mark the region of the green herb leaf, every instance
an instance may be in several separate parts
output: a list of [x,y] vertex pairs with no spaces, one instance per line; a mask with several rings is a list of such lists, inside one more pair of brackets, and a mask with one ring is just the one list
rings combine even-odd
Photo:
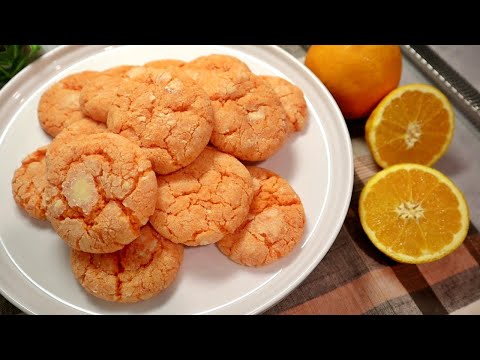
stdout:
[[29,63],[34,60],[41,49],[41,45],[0,45],[0,88],[4,85]]

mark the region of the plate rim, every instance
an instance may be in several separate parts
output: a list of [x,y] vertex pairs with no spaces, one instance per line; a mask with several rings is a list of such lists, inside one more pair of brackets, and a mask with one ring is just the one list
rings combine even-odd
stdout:
[[[331,247],[338,236],[345,220],[351,201],[353,191],[354,175],[353,149],[347,125],[337,103],[326,87],[312,72],[290,53],[276,45],[261,45],[278,57],[287,60],[294,64],[298,71],[304,72],[315,87],[320,88],[331,104],[336,115],[341,121],[336,124],[337,130],[341,136],[342,144],[345,151],[345,159],[348,164],[343,164],[346,170],[346,183],[348,187],[348,194],[342,197],[343,201],[337,213],[337,220],[330,230],[330,237],[325,243],[324,250],[318,253],[316,257],[286,286],[279,292],[260,305],[249,311],[245,314],[259,314],[267,310],[279,302],[299,286],[312,271],[317,267]],[[80,50],[90,45],[61,45],[38,58],[23,69],[0,90],[0,101],[4,100],[14,106],[13,95],[24,84],[24,78],[35,74],[35,70],[40,68],[41,72],[48,71],[41,67],[45,64],[50,64],[58,59]],[[4,290],[4,286],[0,282],[0,293],[10,302],[27,314],[36,314],[36,312],[22,304]],[[6,134],[9,123],[8,119],[0,122],[0,144]],[[65,68],[61,67],[48,70],[51,78],[55,76]],[[26,281],[30,282],[27,275],[16,266],[17,270]],[[11,262],[13,262],[2,240],[2,252],[5,251]],[[105,48],[108,46],[95,45],[99,48]],[[75,65],[74,61],[67,66]],[[256,45],[242,45],[251,47]],[[33,86],[38,89],[38,84]]]

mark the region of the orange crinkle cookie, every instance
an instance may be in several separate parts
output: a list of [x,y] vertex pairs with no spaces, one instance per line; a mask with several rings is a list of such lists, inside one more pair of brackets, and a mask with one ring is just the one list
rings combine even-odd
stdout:
[[[124,84],[126,80],[132,80],[148,84],[162,84],[163,79],[161,79],[163,72],[169,69],[175,73],[175,66],[174,68],[166,61],[162,67],[158,61],[156,66],[145,67],[139,66],[121,66],[114,68],[105,71],[95,79],[87,84],[82,90],[80,94],[80,106],[84,114],[99,122],[106,122],[108,113],[117,96],[120,85]],[[193,84],[190,80],[188,85]]]
[[243,96],[252,88],[251,79],[252,72],[246,64],[234,57],[226,55],[220,55],[215,54],[211,55],[199,57],[183,66],[182,70],[196,82],[200,86],[205,90],[212,101],[223,101],[237,98]]
[[152,163],[153,169],[160,174],[167,174],[186,166],[194,161],[207,145],[211,137],[213,116],[211,103],[206,93],[190,79],[174,69],[162,70],[143,68],[138,68],[134,78],[142,81],[127,81],[118,88],[114,102],[108,113],[107,124],[108,130],[123,136],[140,146]]
[[47,184],[46,175],[46,170],[45,155],[47,150],[47,146],[43,146],[32,153],[22,160],[22,165],[15,171],[12,183],[12,190],[16,203],[31,216],[37,219],[44,220],[46,219],[45,211],[46,212],[44,195],[44,191]]
[[289,254],[302,238],[305,222],[305,216],[303,206],[300,199],[288,182],[269,170],[257,167],[249,167],[248,169],[253,179],[254,195],[248,216],[245,222],[239,227],[235,233],[226,236],[216,244],[220,251],[239,264],[250,266],[262,266],[273,262]]
[[260,76],[269,83],[272,88],[279,99],[287,115],[288,127],[289,132],[301,131],[305,126],[307,118],[307,105],[302,90],[288,81],[282,78],[273,76]]
[[48,183],[45,193],[47,208],[46,214],[54,229],[66,243],[74,249],[94,253],[107,253],[119,250],[139,236],[140,230],[154,210],[157,190],[155,174],[151,168],[151,163],[137,146],[119,135],[107,133],[101,133],[76,138],[71,141],[58,144],[55,153],[47,152],[46,158]]
[[211,140],[212,144],[220,150],[228,153],[242,160],[253,161],[265,160],[279,150],[287,137],[287,116],[278,97],[268,82],[260,77],[255,76],[245,64],[236,58],[225,55],[210,55],[197,58],[184,66],[182,70],[193,79],[206,91],[212,102],[214,113],[213,130]]
[[159,233],[173,242],[191,246],[205,245],[217,242],[226,235],[234,232],[242,223],[247,216],[252,196],[252,179],[246,167],[232,156],[207,147],[197,159],[190,165],[172,174],[165,176],[158,176],[158,192],[155,212],[149,220]]
[[267,159],[280,149],[286,140],[287,132],[287,116],[278,98],[269,84],[259,77],[252,75],[253,88],[243,96],[234,100],[218,101],[213,102],[214,114],[214,127],[211,139],[212,144],[220,150],[228,153],[242,160],[253,161],[259,161]]
[[77,138],[94,134],[99,133],[106,132],[106,128],[105,124],[94,121],[88,118],[83,118],[68,126],[63,130],[55,137],[51,143],[48,148],[49,157],[52,158],[58,156],[58,151],[63,151],[63,146],[65,146],[61,144],[66,144]]
[[108,112],[117,94],[118,87],[126,81],[124,77],[102,74],[88,83],[82,90],[79,98],[80,106],[83,113],[96,121],[105,123],[107,118]]
[[149,224],[141,228],[139,237],[119,251],[108,254],[92,254],[71,249],[71,266],[75,277],[90,294],[107,301],[127,303],[134,303],[142,300],[146,300],[157,294],[169,286],[175,279],[183,259],[183,246],[173,243],[159,235]]
[[97,122],[89,118],[85,117],[64,128],[52,141],[51,145],[52,144],[63,142],[68,142],[72,140],[77,137],[82,136],[90,135],[96,133],[106,132],[107,130],[106,125],[102,123]]
[[54,137],[59,133],[67,126],[78,120],[83,118],[84,116],[80,108],[80,101],[79,103],[80,92],[88,82],[101,74],[93,71],[85,71],[68,76],[52,86],[41,97],[38,108],[38,115],[41,126],[48,134]]

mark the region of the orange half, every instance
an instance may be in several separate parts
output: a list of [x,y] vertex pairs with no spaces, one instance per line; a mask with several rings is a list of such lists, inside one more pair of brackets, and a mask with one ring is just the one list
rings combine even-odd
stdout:
[[445,153],[451,141],[454,130],[454,114],[450,102],[440,91],[430,85],[420,84],[411,84],[398,88],[387,95],[378,105],[370,116],[366,124],[366,141],[376,162],[383,168],[400,163],[416,163],[431,166]]
[[400,164],[388,168],[378,173],[369,180],[362,191],[359,203],[359,213],[362,226],[372,243],[381,251],[398,262],[418,264],[437,260],[453,252],[464,240],[467,234],[469,226],[469,213],[467,204],[460,190],[445,175],[434,169],[419,164]]

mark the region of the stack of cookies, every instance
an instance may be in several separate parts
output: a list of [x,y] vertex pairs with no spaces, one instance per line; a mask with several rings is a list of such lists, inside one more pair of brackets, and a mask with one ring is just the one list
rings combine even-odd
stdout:
[[255,267],[269,264],[288,254],[302,239],[305,217],[301,200],[286,181],[271,171],[243,163],[265,160],[277,152],[291,134],[303,129],[306,119],[306,105],[302,91],[284,79],[253,74],[246,64],[233,57],[222,55],[208,55],[187,63],[177,60],[161,60],[147,63],[143,66],[121,66],[100,72],[86,71],[68,76],[55,84],[44,93],[39,103],[38,114],[42,128],[54,138],[50,144],[27,156],[15,173],[12,182],[13,195],[18,205],[34,218],[49,221],[56,232],[71,249],[71,266],[75,277],[88,292],[104,300],[130,303],[148,299],[169,286],[174,280],[182,262],[184,246],[194,247],[216,244],[220,251],[238,264]]

